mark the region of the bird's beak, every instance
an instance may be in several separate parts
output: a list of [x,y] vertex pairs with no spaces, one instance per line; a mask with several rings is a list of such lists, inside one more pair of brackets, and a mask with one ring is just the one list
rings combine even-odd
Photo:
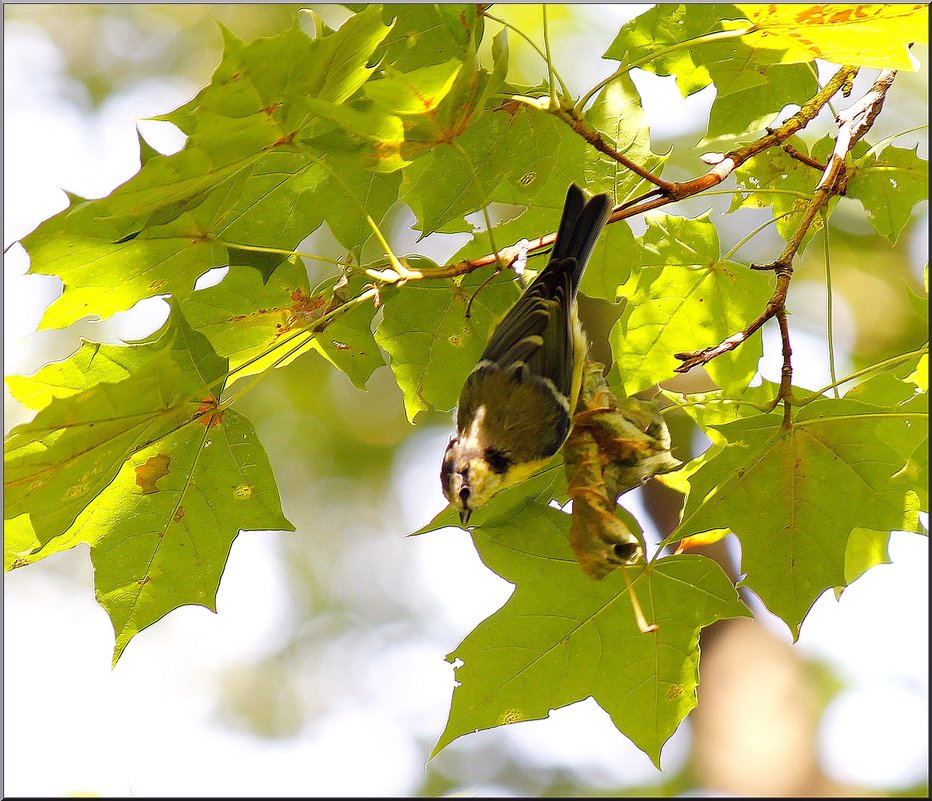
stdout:
[[472,509],[464,508],[459,511],[459,514],[462,526],[464,527],[466,526],[471,515]]

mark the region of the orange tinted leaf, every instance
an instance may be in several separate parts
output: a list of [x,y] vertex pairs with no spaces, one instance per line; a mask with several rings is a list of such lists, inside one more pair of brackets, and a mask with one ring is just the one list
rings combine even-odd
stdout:
[[916,61],[907,48],[911,42],[928,42],[928,12],[926,4],[771,4],[738,4],[738,8],[755,26],[753,31],[743,36],[743,40],[755,47],[786,50],[782,60],[788,62],[807,61],[820,58],[840,64],[903,70],[916,70]]
[[151,457],[142,465],[135,467],[136,478],[136,482],[144,494],[150,494],[158,491],[156,484],[157,480],[167,475],[171,458],[166,454],[160,453]]

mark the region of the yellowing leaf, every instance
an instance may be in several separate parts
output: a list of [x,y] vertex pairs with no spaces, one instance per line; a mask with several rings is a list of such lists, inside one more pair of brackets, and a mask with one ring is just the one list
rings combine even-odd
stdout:
[[928,10],[926,4],[763,4],[736,4],[742,13],[754,24],[754,30],[741,38],[753,47],[786,50],[782,57],[785,62],[808,61],[819,58],[840,64],[913,71],[918,67],[907,47],[912,42],[928,42]]
[[450,90],[462,65],[459,60],[453,59],[441,64],[421,68],[408,73],[403,73],[390,67],[386,68],[384,79],[366,84],[364,88],[365,94],[390,113],[404,115],[425,114],[433,111]]

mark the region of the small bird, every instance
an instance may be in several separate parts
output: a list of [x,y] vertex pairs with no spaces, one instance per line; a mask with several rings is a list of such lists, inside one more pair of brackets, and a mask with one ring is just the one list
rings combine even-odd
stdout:
[[577,317],[576,295],[582,272],[613,207],[608,194],[597,194],[587,201],[582,190],[572,183],[568,190],[555,242],[548,262],[495,329],[477,365],[468,376],[460,394],[457,415],[457,434],[447,444],[441,469],[443,495],[457,508],[464,527],[474,509],[481,507],[500,490],[524,481],[546,464],[567,440],[582,381],[582,374],[588,343]]

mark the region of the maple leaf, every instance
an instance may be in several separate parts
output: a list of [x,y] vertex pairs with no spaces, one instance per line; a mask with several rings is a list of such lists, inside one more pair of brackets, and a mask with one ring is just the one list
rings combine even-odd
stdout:
[[[795,637],[811,605],[825,589],[846,584],[845,563],[848,539],[855,528],[916,530],[918,524],[904,487],[891,479],[902,468],[904,459],[876,435],[876,428],[890,412],[851,399],[822,399],[809,404],[801,410],[791,428],[783,428],[777,415],[758,416],[715,427],[729,443],[689,479],[691,487],[681,523],[668,540],[677,541],[712,529],[728,528],[738,536],[742,550],[743,584],[754,590],[770,610],[785,620]],[[906,412],[921,423],[922,412]]]

